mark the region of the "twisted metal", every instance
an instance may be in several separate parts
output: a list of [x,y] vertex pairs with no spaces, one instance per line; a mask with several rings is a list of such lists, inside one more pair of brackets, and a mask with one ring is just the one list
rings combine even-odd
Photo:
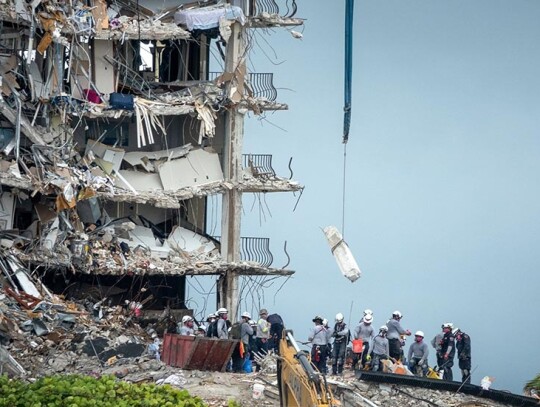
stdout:
[[[240,256],[243,261],[250,261],[258,263],[263,267],[270,267],[273,262],[273,255],[270,250],[270,238],[250,237],[241,237],[241,243]],[[218,241],[222,241],[220,236],[214,236],[213,238]]]
[[[263,98],[273,102],[277,99],[277,91],[273,83],[273,73],[249,73],[247,82],[251,89],[254,97],[259,98]],[[222,74],[221,72],[209,72],[208,76],[208,80],[212,81]]]
[[273,0],[255,0],[254,9],[251,10],[251,16],[255,16],[263,13],[276,14],[286,18],[291,18],[295,15],[297,11],[297,7],[296,0],[283,0],[279,1]]
[[272,165],[272,155],[268,154],[243,154],[243,167],[246,169],[250,169],[254,177],[267,179],[274,178],[276,175]]

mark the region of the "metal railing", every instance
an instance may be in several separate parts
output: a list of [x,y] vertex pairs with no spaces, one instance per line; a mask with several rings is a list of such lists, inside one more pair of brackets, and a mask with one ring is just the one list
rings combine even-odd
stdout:
[[[273,84],[273,73],[249,73],[247,83],[253,92],[253,96],[263,98],[273,102],[277,99],[277,91]],[[214,80],[223,73],[220,72],[209,72],[208,77],[209,80]]]
[[264,12],[271,14],[277,14],[283,17],[287,18],[291,18],[295,15],[297,11],[297,7],[296,0],[252,0],[249,15],[252,17],[256,16]]
[[272,155],[268,154],[243,154],[243,165],[244,169],[249,169],[251,173],[255,178],[270,179],[275,177],[276,175],[272,165]]
[[[243,261],[252,261],[258,263],[263,267],[270,267],[273,262],[273,256],[270,250],[270,238],[248,237],[241,237],[241,250],[240,256]],[[221,236],[213,236],[213,238],[219,242],[221,241]]]

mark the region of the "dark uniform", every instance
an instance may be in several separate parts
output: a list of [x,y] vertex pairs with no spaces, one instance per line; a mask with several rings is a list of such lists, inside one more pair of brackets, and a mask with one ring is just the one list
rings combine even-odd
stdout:
[[462,373],[462,382],[471,383],[471,341],[469,335],[461,332],[457,334],[456,339],[456,345],[458,357],[458,363]]
[[[437,354],[437,360],[443,362],[438,368],[443,368],[444,372],[443,376],[443,380],[453,381],[453,372],[452,374],[453,361],[456,349],[455,343],[455,339],[450,330],[448,330],[444,335],[441,341],[441,348]],[[446,359],[445,355],[449,355]]]
[[350,334],[346,324],[341,322],[335,324],[332,336],[334,337],[334,341],[332,351],[332,375],[342,375],[346,356],[346,351],[349,340]]

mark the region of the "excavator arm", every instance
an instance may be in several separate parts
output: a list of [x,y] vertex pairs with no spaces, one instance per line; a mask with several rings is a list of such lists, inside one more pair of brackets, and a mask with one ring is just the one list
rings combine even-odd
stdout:
[[334,399],[332,392],[326,382],[326,378],[312,365],[306,352],[300,350],[291,332],[287,330],[283,332],[283,336],[280,342],[280,358],[278,364],[278,377],[281,405],[289,407],[332,407],[341,405],[338,401]]

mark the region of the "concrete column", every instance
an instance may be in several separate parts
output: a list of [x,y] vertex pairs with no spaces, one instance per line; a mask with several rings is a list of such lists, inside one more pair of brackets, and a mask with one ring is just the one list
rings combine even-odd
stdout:
[[[240,262],[241,228],[242,200],[242,193],[235,189],[223,193],[222,206],[221,243],[221,255],[229,262]],[[242,153],[244,122],[244,114],[239,112],[238,105],[233,105],[225,114],[225,125],[223,167],[225,180],[238,181],[242,178]],[[232,26],[232,32],[227,45],[226,65],[225,71],[234,74],[233,80],[229,84],[229,97],[235,88],[242,92],[245,70],[245,44],[243,36],[243,28],[238,22]],[[219,300],[219,306],[225,306],[229,312],[229,318],[234,321],[238,318],[238,298],[239,292],[238,277],[234,271],[230,270],[218,280]]]

